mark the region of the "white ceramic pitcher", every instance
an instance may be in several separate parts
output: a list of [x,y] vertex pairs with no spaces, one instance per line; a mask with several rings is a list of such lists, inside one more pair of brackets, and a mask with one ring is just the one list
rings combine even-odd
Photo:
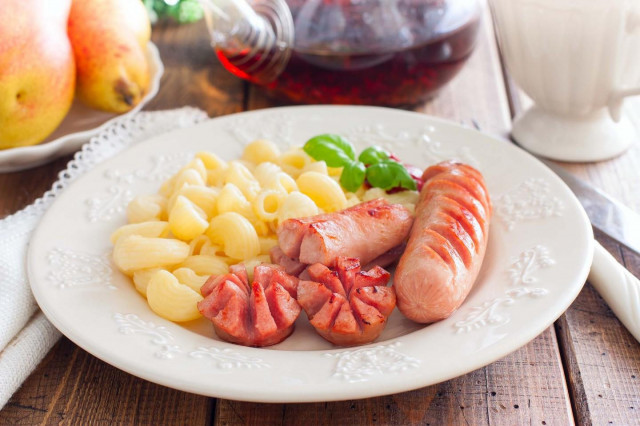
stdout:
[[623,112],[622,105],[625,97],[640,94],[640,0],[491,0],[491,6],[497,29],[500,45],[507,67],[517,83],[536,104],[515,120],[511,134],[521,146],[537,154],[555,159],[569,161],[594,161],[607,159],[622,154],[639,136]]

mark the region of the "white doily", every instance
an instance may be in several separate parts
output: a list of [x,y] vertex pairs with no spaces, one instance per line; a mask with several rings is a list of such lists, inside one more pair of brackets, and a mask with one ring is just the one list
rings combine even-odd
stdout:
[[191,126],[206,119],[206,113],[198,109],[188,107],[175,110],[139,113],[117,121],[87,143],[73,158],[49,191],[26,208],[0,221],[0,408],[2,408],[15,391],[34,369],[61,335],[46,319],[38,309],[27,280],[26,257],[29,238],[45,211],[68,185],[96,165],[135,143],[174,129]]

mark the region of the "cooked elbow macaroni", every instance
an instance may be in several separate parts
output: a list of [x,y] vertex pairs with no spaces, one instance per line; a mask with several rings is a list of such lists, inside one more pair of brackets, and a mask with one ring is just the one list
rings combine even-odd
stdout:
[[221,244],[225,255],[232,258],[242,260],[252,258],[259,254],[260,250],[260,246],[258,232],[247,218],[235,212],[226,212],[213,218],[207,231],[207,235],[215,243]]
[[308,196],[300,192],[293,192],[287,195],[277,213],[278,224],[288,219],[298,217],[306,217],[313,216],[319,213],[319,209],[315,202]]
[[171,321],[188,321],[201,317],[195,304],[202,299],[200,289],[210,275],[226,274],[230,265],[244,261],[251,279],[254,265],[269,261],[269,252],[277,243],[276,231],[279,224],[290,218],[304,217],[340,210],[371,199],[382,197],[393,203],[400,203],[413,210],[418,198],[417,191],[405,191],[391,194],[379,189],[362,187],[354,192],[345,192],[338,182],[341,168],[328,168],[325,162],[313,160],[298,146],[281,153],[272,141],[258,140],[247,145],[240,159],[225,161],[212,152],[198,152],[190,162],[160,186],[158,194],[137,196],[127,207],[128,224],[117,229],[111,236],[114,263],[123,272],[131,277],[137,291],[145,297],[154,312]]
[[183,196],[179,195],[175,203],[169,213],[169,226],[172,234],[182,241],[189,241],[201,235],[208,227],[208,222],[206,212]]
[[327,175],[314,171],[303,172],[297,179],[296,183],[300,191],[312,199],[319,208],[327,212],[332,212],[341,210],[347,207],[347,199],[344,191],[337,182]]
[[195,291],[187,285],[180,283],[175,275],[165,270],[161,270],[154,273],[149,280],[146,291],[148,303],[153,311],[162,317],[177,322],[181,322],[194,320],[200,317],[201,315],[197,308],[197,302],[203,299],[200,293]]

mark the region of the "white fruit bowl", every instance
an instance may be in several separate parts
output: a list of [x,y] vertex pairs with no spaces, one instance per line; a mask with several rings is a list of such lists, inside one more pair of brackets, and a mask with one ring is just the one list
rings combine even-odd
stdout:
[[96,135],[114,119],[136,113],[157,94],[164,69],[157,47],[149,41],[146,54],[150,65],[151,77],[151,83],[147,94],[138,105],[131,110],[123,114],[117,114],[104,112],[90,108],[75,100],[68,114],[56,130],[44,141],[37,145],[0,150],[0,173],[18,171],[38,166],[77,150],[92,137]]

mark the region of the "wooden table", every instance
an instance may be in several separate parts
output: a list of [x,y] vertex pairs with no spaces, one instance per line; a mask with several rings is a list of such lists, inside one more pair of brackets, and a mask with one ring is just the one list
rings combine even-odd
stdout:
[[[526,346],[490,365],[444,383],[396,395],[342,402],[299,404],[256,404],[209,398],[173,390],[129,375],[97,359],[63,337],[0,413],[0,424],[72,423],[203,424],[227,425],[232,424],[505,424],[561,425],[568,424],[640,424],[640,345],[626,330],[588,282],[577,299],[558,321]],[[146,109],[166,109],[188,105],[203,108],[211,117],[277,105],[259,91],[223,70],[211,51],[204,22],[180,26],[165,23],[154,28],[153,39],[160,50],[166,69],[159,94]],[[484,131],[507,137],[512,116],[528,103],[504,73],[489,16],[484,21],[477,49],[463,71],[433,100],[417,107],[417,111],[469,124],[475,121]],[[619,158],[596,164],[570,164],[566,168],[640,212],[640,186],[637,182],[640,168],[640,144],[639,140],[632,149]],[[27,171],[0,175],[0,218],[19,210],[40,196],[51,184],[70,157]],[[635,274],[640,277],[640,257],[598,234],[597,239]],[[640,100],[626,103],[640,136]]]

